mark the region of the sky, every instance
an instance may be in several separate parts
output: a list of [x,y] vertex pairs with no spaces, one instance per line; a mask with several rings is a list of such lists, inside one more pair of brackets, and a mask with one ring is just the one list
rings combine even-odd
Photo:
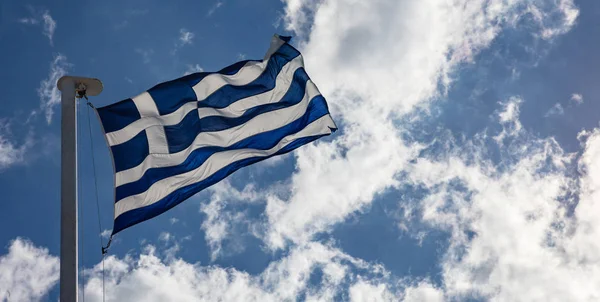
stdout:
[[59,294],[60,194],[60,95],[55,82],[65,74],[100,78],[105,90],[89,101],[98,107],[132,97],[161,82],[199,71],[214,71],[243,59],[262,59],[274,34],[293,36],[291,43],[303,53],[307,71],[325,98],[339,131],[292,152],[242,169],[163,214],[117,234],[103,262],[100,250],[112,228],[113,202],[113,174],[110,156],[95,113],[81,101],[78,108],[80,300],[90,301],[134,301],[596,301],[600,299],[600,137],[600,89],[596,82],[600,77],[600,2],[592,0],[411,0],[141,1],[40,1],[5,0],[0,3],[0,277],[0,301],[57,301]]

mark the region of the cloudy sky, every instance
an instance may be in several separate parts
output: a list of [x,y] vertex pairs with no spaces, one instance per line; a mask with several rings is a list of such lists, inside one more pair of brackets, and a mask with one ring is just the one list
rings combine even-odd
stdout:
[[[82,102],[79,109],[80,293],[88,301],[102,301],[102,267],[106,301],[399,301],[596,301],[600,299],[600,87],[596,82],[600,77],[600,2],[593,0],[385,0],[161,1],[157,0],[89,1],[7,0],[0,2],[0,294],[0,301],[57,301],[58,293],[60,202],[60,94],[55,87],[57,79],[66,74],[101,78],[106,90],[89,101],[100,107],[136,95],[160,82],[201,70],[214,71],[241,59],[262,59],[273,34],[292,35],[292,42],[304,55],[307,71],[325,97],[340,131],[294,152],[243,169],[164,214],[117,234],[103,266],[99,247],[112,227],[113,201],[111,160],[96,117]],[[99,207],[96,203],[92,153],[95,158]]]

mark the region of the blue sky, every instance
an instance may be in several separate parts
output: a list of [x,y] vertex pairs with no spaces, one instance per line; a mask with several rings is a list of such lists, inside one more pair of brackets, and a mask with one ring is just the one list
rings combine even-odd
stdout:
[[[453,301],[462,300],[585,301],[599,298],[600,264],[598,189],[600,185],[599,85],[600,67],[595,55],[600,51],[600,3],[589,0],[456,1],[444,4],[434,0],[328,1],[289,0],[283,1],[63,1],[59,3],[8,0],[0,3],[0,179],[2,198],[0,204],[0,299],[55,301],[58,297],[58,273],[60,206],[60,110],[56,79],[66,74],[101,78],[105,91],[89,100],[98,107],[134,96],[158,83],[198,71],[213,71],[243,59],[262,59],[273,34],[293,35],[292,42],[304,55],[308,73],[324,95],[340,131],[286,155],[244,168],[162,215],[117,234],[105,264],[107,301],[177,301],[228,300]],[[79,108],[80,228],[81,293],[90,301],[101,301],[101,274],[100,233],[112,229],[112,166],[96,115],[82,103]],[[90,138],[93,142],[102,228],[98,226]]]

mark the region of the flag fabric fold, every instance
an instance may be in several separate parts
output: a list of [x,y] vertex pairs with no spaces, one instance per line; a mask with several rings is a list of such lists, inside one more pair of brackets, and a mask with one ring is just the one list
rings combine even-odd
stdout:
[[115,204],[113,235],[131,226],[161,214],[202,190],[218,182],[239,169],[265,159],[289,152],[301,146],[334,132],[337,128],[330,115],[326,101],[306,72],[301,53],[289,44],[289,38],[275,35],[263,60],[248,60],[235,63],[217,72],[199,72],[157,85],[138,95],[104,107],[96,108],[110,150],[114,168]]

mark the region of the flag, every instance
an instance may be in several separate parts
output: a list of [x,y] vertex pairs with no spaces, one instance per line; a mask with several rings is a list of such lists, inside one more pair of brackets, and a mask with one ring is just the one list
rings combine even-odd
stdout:
[[268,158],[286,153],[335,131],[336,126],[329,113],[327,103],[304,69],[303,59],[299,51],[288,43],[290,38],[275,35],[263,60],[248,60],[235,63],[217,72],[199,72],[157,85],[134,97],[96,109],[110,150],[114,169],[115,202],[113,235],[131,226],[161,214],[202,190],[218,182],[239,169]]

